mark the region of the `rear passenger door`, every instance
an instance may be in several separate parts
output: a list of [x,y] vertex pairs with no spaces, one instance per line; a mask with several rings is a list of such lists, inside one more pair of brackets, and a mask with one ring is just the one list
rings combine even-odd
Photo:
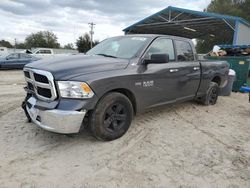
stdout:
[[193,49],[190,43],[187,41],[178,40],[174,40],[176,52],[176,60],[177,60],[175,68],[176,68],[176,74],[178,75],[177,82],[178,91],[176,94],[176,100],[179,101],[186,100],[194,98],[198,89],[200,81],[200,76],[201,72],[200,67],[200,63],[196,60]]

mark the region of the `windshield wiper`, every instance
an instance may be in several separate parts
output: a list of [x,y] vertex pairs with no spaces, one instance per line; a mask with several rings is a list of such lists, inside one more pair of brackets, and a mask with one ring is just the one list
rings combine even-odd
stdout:
[[101,54],[95,54],[98,55],[106,57],[117,58],[116,56],[108,55],[109,54],[105,54],[99,53]]

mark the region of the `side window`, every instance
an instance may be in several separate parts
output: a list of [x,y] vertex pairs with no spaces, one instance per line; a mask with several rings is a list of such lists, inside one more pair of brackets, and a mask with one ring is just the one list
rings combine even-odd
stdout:
[[44,54],[51,54],[51,51],[49,50],[44,50]]
[[194,56],[191,46],[188,42],[176,40],[175,42],[176,46],[177,60],[178,61],[192,61],[194,60]]
[[33,57],[25,53],[22,54],[19,55],[21,55],[21,59],[31,59]]
[[10,54],[9,57],[8,55],[6,59],[10,60],[19,59],[19,54],[15,53],[12,53],[14,54]]
[[146,57],[150,57],[153,54],[168,54],[169,56],[169,60],[175,60],[175,55],[174,51],[173,42],[171,39],[161,38],[160,39],[156,39],[151,45],[149,48],[149,49],[146,54]]
[[40,50],[35,54],[51,54],[51,51],[49,50]]

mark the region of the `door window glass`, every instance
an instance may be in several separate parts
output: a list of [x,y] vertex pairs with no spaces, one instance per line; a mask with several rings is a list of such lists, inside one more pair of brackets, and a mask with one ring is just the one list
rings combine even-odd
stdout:
[[191,46],[188,42],[176,40],[175,42],[176,46],[177,58],[178,61],[194,61],[194,56]]
[[51,54],[51,51],[49,50],[44,50],[44,54]]
[[28,54],[24,53],[22,54],[21,55],[21,59],[32,59],[32,56]]
[[39,54],[51,54],[51,51],[49,50],[40,50],[36,53]]
[[15,53],[11,54],[5,58],[8,60],[20,59],[19,58],[19,54]]
[[171,39],[161,38],[160,39],[156,39],[151,45],[149,48],[149,49],[146,54],[146,57],[151,58],[149,57],[153,54],[168,54],[169,56],[169,60],[175,60],[175,57],[173,43]]

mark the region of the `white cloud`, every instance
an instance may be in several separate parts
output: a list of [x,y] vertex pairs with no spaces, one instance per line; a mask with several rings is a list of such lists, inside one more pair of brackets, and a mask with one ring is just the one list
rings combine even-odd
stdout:
[[100,40],[109,37],[123,34],[122,29],[168,6],[173,6],[202,11],[209,4],[210,0],[178,0],[174,1],[168,0],[163,1],[147,0],[128,0],[124,1],[112,0],[101,1],[93,0],[80,1],[76,0],[45,0],[41,1],[23,0],[1,0],[0,8],[0,12],[1,28],[0,26],[1,39],[6,39],[13,43],[15,37],[19,42],[23,41],[28,34],[42,30],[49,30],[54,32],[58,37],[58,39],[61,44],[74,43],[77,38],[84,33],[89,31],[88,23],[92,22],[96,23],[95,30],[94,39]]

